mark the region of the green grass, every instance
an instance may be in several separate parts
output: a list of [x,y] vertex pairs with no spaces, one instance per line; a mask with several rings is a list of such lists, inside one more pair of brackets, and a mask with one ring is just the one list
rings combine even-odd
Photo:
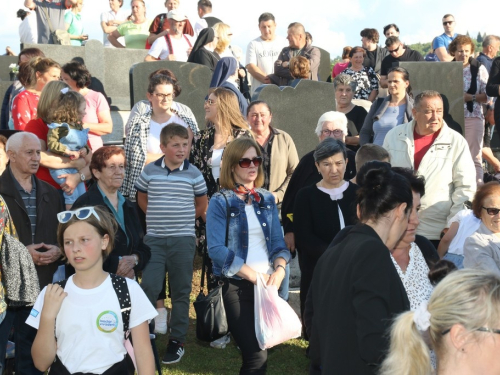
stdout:
[[[190,325],[185,346],[185,354],[179,363],[171,365],[162,365],[162,374],[177,375],[185,374],[202,375],[231,375],[238,374],[241,364],[241,355],[233,339],[225,349],[215,349],[210,347],[208,343],[197,341],[195,333],[196,328],[195,313],[191,303],[190,310]],[[301,339],[294,339],[268,350],[268,375],[295,375],[308,373],[309,360],[305,356],[305,350],[307,346],[307,342]],[[191,302],[195,300],[199,290],[201,271],[201,258],[197,256],[195,260],[195,271],[193,277],[193,286],[191,296]],[[161,359],[166,350],[169,335],[157,335],[156,343]],[[169,300],[166,307],[170,307]]]

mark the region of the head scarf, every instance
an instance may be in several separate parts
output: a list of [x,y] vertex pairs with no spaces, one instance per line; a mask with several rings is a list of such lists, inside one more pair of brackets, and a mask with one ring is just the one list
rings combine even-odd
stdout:
[[237,60],[233,57],[222,57],[218,62],[214,71],[210,85],[210,88],[215,88],[220,86],[231,76],[235,73],[238,67]]
[[194,62],[194,57],[196,52],[202,48],[207,44],[212,42],[214,40],[215,36],[215,32],[213,28],[209,27],[200,31],[200,32],[194,44],[191,52],[188,59],[188,62]]

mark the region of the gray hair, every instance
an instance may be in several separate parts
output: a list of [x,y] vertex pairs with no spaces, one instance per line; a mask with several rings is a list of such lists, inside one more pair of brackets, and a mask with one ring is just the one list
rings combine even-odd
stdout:
[[414,108],[418,109],[419,107],[420,109],[420,102],[425,98],[433,98],[437,97],[441,99],[442,101],[442,97],[440,93],[436,91],[432,90],[424,90],[415,97],[414,102]]
[[345,161],[347,157],[347,153],[346,148],[343,142],[337,139],[329,137],[323,140],[323,141],[319,143],[315,149],[313,156],[316,163],[318,163],[321,161],[339,153],[342,153]]
[[339,86],[350,86],[353,92],[355,92],[357,88],[357,83],[350,75],[343,73],[341,74],[340,74],[335,77],[333,82],[334,86],[334,91],[336,91]]
[[500,41],[500,37],[499,37],[495,35],[487,35],[484,39],[482,43],[482,47],[484,48],[487,47],[492,44],[496,41],[496,42]]
[[323,124],[325,122],[334,122],[337,126],[341,127],[345,135],[349,134],[348,133],[347,126],[348,121],[346,117],[343,113],[336,111],[330,111],[325,113],[319,118],[315,132],[318,137],[321,135]]
[[39,138],[34,134],[30,132],[26,132],[22,131],[24,132],[18,132],[14,134],[9,137],[5,146],[5,148],[6,152],[10,150],[15,152],[19,150],[24,142],[25,138],[30,138],[39,142]]

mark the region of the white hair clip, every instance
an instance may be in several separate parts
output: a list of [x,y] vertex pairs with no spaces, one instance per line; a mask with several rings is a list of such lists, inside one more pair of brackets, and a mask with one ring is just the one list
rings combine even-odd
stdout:
[[423,301],[419,306],[414,312],[414,315],[413,320],[417,327],[419,331],[427,331],[427,330],[430,326],[430,321],[431,315],[427,308],[427,301]]
[[70,88],[64,88],[59,91],[63,94],[64,94],[68,93],[69,89]]

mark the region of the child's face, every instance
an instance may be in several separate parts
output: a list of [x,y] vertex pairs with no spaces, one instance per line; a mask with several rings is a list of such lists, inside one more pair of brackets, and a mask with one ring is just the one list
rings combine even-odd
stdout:
[[85,272],[96,268],[102,270],[103,256],[103,251],[107,247],[109,239],[107,235],[101,238],[95,227],[83,220],[78,221],[66,228],[64,235],[64,251],[69,263],[75,268],[76,272]]
[[86,102],[82,102],[82,104],[80,106],[79,110],[80,120],[84,119],[83,118],[86,114]]
[[188,138],[183,138],[178,136],[174,136],[168,140],[166,145],[161,144],[160,147],[165,156],[165,160],[166,164],[171,163],[169,164],[176,165],[181,165],[187,156],[188,150]]

